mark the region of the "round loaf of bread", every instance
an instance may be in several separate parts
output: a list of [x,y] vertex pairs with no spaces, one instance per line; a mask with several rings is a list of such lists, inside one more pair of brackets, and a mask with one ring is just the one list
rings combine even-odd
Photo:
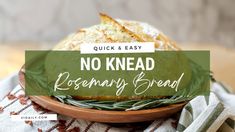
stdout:
[[[80,44],[85,43],[104,43],[137,42],[154,42],[155,46],[155,50],[180,50],[177,45],[161,32],[157,29],[150,25],[146,23],[141,22],[124,20],[118,19],[114,19],[104,14],[100,14],[101,22],[100,24],[96,25],[86,28],[81,29],[74,33],[70,35],[59,43],[53,50],[80,50]],[[141,97],[135,96],[131,97],[127,97],[119,96],[121,97],[107,96],[85,96],[79,97],[81,96],[75,96],[76,99],[84,99],[107,100],[117,100],[138,99],[142,99],[146,97]],[[154,98],[164,98],[161,96],[154,96],[156,97],[151,97]]]
[[79,50],[80,48],[80,44],[85,43],[105,43],[126,42],[154,42],[156,50],[179,50],[178,46],[171,40],[161,32],[157,29],[150,25],[146,23],[141,22],[124,20],[118,19],[114,19],[104,14],[100,14],[101,22],[100,24],[92,26],[88,28],[85,28],[81,29],[74,33],[70,35],[59,43],[54,49],[55,50]]

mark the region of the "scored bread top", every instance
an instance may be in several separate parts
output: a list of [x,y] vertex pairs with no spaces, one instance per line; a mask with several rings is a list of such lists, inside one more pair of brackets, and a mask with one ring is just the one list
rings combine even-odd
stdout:
[[80,50],[80,44],[85,43],[105,43],[126,42],[154,42],[156,50],[179,50],[179,49],[176,44],[161,32],[155,28],[150,25],[146,23],[134,21],[130,21],[118,19],[114,19],[105,14],[100,13],[101,22],[99,25],[95,25],[88,28],[84,28],[79,30],[79,31],[72,34],[71,34],[55,46],[54,50]]

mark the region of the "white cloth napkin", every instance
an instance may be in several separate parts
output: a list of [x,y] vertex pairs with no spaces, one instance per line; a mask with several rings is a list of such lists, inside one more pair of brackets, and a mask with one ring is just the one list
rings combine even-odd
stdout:
[[18,78],[17,73],[13,73],[13,74],[1,81],[0,82],[0,87],[1,85],[0,92],[0,100],[2,100],[12,89],[13,91],[13,89],[17,83],[18,82]]

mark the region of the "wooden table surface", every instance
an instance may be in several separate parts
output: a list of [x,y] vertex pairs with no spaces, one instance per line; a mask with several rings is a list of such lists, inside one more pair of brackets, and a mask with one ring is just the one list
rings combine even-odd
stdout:
[[[230,49],[223,47],[215,45],[203,44],[197,45],[199,44],[183,44],[185,45],[181,45],[182,49],[197,49],[210,50],[211,52],[211,69],[214,73],[215,78],[223,82],[229,86],[230,86],[232,91],[235,92],[235,49]],[[41,44],[31,43],[14,43],[12,44],[0,44],[0,67],[1,65],[0,74],[0,79],[1,79],[14,72],[17,72],[24,63],[24,51],[27,49],[49,49],[49,47],[53,47],[52,43],[50,46],[45,46],[45,44],[42,46],[38,46]]]

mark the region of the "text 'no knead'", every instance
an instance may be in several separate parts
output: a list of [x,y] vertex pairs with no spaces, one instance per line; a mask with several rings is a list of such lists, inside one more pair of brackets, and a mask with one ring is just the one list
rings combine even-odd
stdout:
[[[129,57],[120,57],[122,58],[116,57],[106,57],[105,62],[105,67],[107,71],[112,70],[110,71],[120,70],[135,71],[140,70],[144,70],[149,71],[154,69],[155,65],[155,61],[153,58],[149,57],[144,58],[138,57],[139,58]],[[102,66],[103,65],[101,59],[97,57],[91,58],[90,57],[84,58],[82,56],[81,61],[81,70],[100,70],[100,69]]]

